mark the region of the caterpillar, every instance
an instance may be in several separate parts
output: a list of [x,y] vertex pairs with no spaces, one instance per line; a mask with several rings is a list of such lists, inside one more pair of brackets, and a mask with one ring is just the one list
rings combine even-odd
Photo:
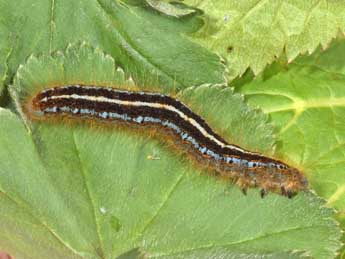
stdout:
[[283,162],[263,155],[259,153],[246,150],[234,144],[230,144],[220,136],[208,125],[206,121],[177,99],[163,94],[153,92],[131,91],[99,86],[72,84],[45,89],[37,93],[30,101],[28,109],[35,114],[35,118],[41,118],[55,116],[62,116],[70,118],[88,118],[106,121],[119,121],[140,126],[160,127],[163,131],[169,131],[174,138],[185,147],[194,158],[205,163],[213,170],[237,183],[245,195],[248,187],[259,187],[262,198],[270,191],[279,193],[290,198],[302,190],[307,190],[308,181],[303,173]]

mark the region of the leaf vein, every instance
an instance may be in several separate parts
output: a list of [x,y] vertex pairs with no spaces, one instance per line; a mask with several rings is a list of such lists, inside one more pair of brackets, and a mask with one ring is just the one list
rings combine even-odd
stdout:
[[[163,70],[148,57],[146,56],[141,52],[137,49],[135,47],[134,43],[129,40],[124,34],[125,33],[118,30],[116,30],[116,34],[120,37],[119,40],[122,46],[124,51],[128,52],[128,56],[132,56],[137,57],[137,59],[141,61],[152,69],[158,72],[159,72],[167,77],[174,83],[176,83],[182,86],[186,86],[183,83],[178,80],[177,80],[176,76],[174,76]],[[97,0],[96,1],[100,8],[107,15],[110,20],[113,18],[106,9],[100,2],[101,1]]]
[[283,230],[278,232],[273,232],[264,234],[253,238],[249,238],[244,240],[222,244],[210,244],[192,248],[188,248],[183,250],[177,251],[172,251],[171,253],[167,252],[168,253],[162,253],[154,254],[154,257],[167,256],[175,255],[188,252],[191,252],[204,249],[217,248],[228,248],[232,246],[239,245],[247,242],[251,242],[273,236],[286,233],[286,232],[303,230],[312,229],[313,229],[321,226],[317,226],[311,225],[310,226],[298,227],[286,229]]
[[54,34],[55,26],[55,14],[54,16],[55,8],[55,0],[51,0],[51,6],[50,23],[50,28],[49,45],[49,51],[51,54],[52,50],[52,47]]
[[143,227],[141,231],[138,234],[138,238],[137,236],[136,240],[141,237],[142,237],[143,234],[154,221],[165,206],[168,201],[177,188],[177,187],[181,182],[185,173],[183,172],[178,178],[177,180],[172,187],[168,192],[165,199],[164,200],[156,211],[153,215]]
[[14,203],[20,208],[21,208],[33,218],[38,221],[41,225],[42,226],[47,229],[48,232],[61,244],[74,254],[81,258],[83,257],[75,250],[65,242],[64,241],[55,231],[48,226],[48,224],[38,217],[33,213],[31,213],[31,211],[26,208],[29,207],[25,205],[26,203],[24,200],[20,199],[21,202],[20,202],[16,199],[13,198],[8,194],[1,188],[0,193],[1,193]]
[[95,249],[98,254],[100,258],[105,258],[104,255],[104,248],[100,233],[100,231],[97,219],[95,204],[93,199],[92,198],[89,186],[88,187],[86,176],[86,170],[84,167],[81,159],[79,150],[76,143],[75,133],[74,130],[72,134],[73,136],[73,143],[80,166],[80,170],[82,178],[83,178],[84,184],[86,190],[87,196],[90,201],[90,204],[92,208],[94,221],[97,235],[100,249],[101,250]]

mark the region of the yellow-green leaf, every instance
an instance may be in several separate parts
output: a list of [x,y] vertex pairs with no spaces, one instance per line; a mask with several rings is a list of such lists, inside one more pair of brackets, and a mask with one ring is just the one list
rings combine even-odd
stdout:
[[230,71],[229,77],[233,78],[244,73],[248,67],[256,74],[262,71],[267,64],[271,63],[285,52],[289,62],[300,54],[307,52],[312,53],[320,44],[325,48],[333,38],[337,36],[339,30],[345,31],[345,5],[342,1],[318,0],[309,1],[279,0],[260,1],[262,0],[239,1],[207,0],[188,0],[183,3],[202,9],[205,13],[206,24],[201,32],[195,35],[195,39],[203,45],[225,57]]

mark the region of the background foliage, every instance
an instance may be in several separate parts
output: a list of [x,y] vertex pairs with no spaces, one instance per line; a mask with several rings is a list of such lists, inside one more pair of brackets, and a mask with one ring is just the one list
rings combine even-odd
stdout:
[[[0,88],[2,92],[0,118],[0,211],[1,217],[0,248],[20,258],[45,258],[48,252],[51,258],[171,257],[196,258],[250,257],[293,258],[307,257],[332,258],[340,248],[340,230],[333,218],[345,226],[344,130],[345,80],[345,43],[341,36],[330,44],[331,40],[345,27],[344,4],[332,1],[253,1],[186,1],[182,4],[165,1],[106,1],[11,1],[0,0]],[[254,189],[245,198],[236,187],[214,179],[170,149],[170,145],[142,134],[81,124],[65,127],[60,124],[32,123],[19,111],[22,101],[40,89],[52,85],[77,82],[141,88],[172,94],[187,103],[230,141],[248,148],[281,158],[305,170],[314,193],[302,193],[292,200],[272,194],[262,201]],[[314,54],[295,58],[306,51]],[[221,85],[233,86],[235,92]]]

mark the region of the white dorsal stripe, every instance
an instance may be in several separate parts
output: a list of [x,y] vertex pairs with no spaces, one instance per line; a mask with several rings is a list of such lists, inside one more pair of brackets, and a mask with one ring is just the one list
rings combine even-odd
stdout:
[[40,102],[46,102],[51,99],[74,99],[78,100],[79,99],[91,101],[96,102],[104,102],[117,104],[122,105],[131,106],[135,106],[139,107],[142,106],[154,108],[158,108],[168,110],[173,112],[179,115],[179,117],[193,125],[203,135],[214,142],[218,145],[223,148],[229,148],[241,152],[248,154],[258,154],[256,153],[244,150],[238,147],[233,145],[229,145],[219,140],[212,135],[207,132],[197,121],[189,117],[181,111],[175,107],[171,105],[156,103],[137,101],[124,101],[124,100],[108,98],[103,96],[90,96],[84,95],[72,94],[70,95],[59,95],[47,97],[43,98]]

